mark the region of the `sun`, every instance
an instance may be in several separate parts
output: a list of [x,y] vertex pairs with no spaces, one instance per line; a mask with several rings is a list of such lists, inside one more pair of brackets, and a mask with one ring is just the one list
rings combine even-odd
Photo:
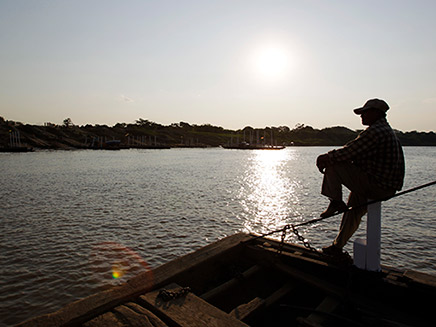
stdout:
[[270,80],[274,80],[279,79],[287,75],[289,69],[290,61],[290,57],[287,50],[283,47],[275,45],[269,45],[258,48],[254,53],[253,60],[254,72],[262,79]]

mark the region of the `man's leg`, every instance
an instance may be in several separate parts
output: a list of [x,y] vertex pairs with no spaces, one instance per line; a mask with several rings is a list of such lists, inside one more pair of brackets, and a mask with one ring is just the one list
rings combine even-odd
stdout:
[[355,166],[349,163],[342,163],[344,164],[339,164],[326,168],[324,175],[322,186],[321,193],[330,199],[330,203],[327,209],[321,213],[320,217],[327,217],[339,212],[346,210],[346,206],[342,199],[342,185],[346,185],[350,190],[350,185],[353,186],[361,184],[360,179],[361,171]]
[[321,194],[327,196],[330,200],[335,201],[342,201],[342,191],[343,179],[341,175],[348,169],[347,166],[349,165],[334,165],[325,169],[321,190]]
[[[344,207],[342,199],[342,184],[351,191],[347,205],[354,207],[367,201],[367,197],[364,195],[369,183],[367,175],[357,167],[350,163],[343,163],[329,167],[325,170],[321,193],[326,196],[331,200],[329,207],[321,215],[321,217],[328,216],[336,208],[341,208],[341,203]],[[338,235],[332,245],[322,249],[325,254],[338,255],[342,253],[342,248],[357,229],[360,223],[362,216],[366,213],[366,208],[358,208],[360,209],[349,211],[344,213]]]
[[[365,203],[370,199],[381,199],[395,194],[395,190],[386,190],[381,188],[370,181],[367,174],[352,164],[348,163],[344,163],[328,167],[325,171],[322,188],[322,194],[329,197],[332,200],[337,200],[342,201],[342,184],[351,191],[347,205],[352,207],[356,207]],[[324,249],[324,252],[336,253],[341,252],[343,247],[357,229],[363,216],[367,210],[366,205],[357,209],[344,213],[338,234],[332,246]]]
[[[355,209],[345,212],[342,219],[338,235],[337,236],[333,243],[337,248],[342,249],[354,233],[358,228],[362,218],[367,211],[367,206],[362,206]],[[347,204],[348,207],[355,207],[363,204],[367,202],[367,197],[366,197],[355,192],[350,192],[349,198]]]

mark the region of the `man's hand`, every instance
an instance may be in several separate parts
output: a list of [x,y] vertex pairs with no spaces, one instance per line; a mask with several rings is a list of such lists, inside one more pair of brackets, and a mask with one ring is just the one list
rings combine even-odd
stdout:
[[328,154],[323,154],[319,156],[318,157],[316,163],[317,166],[320,172],[323,173],[327,167],[332,165],[332,163]]

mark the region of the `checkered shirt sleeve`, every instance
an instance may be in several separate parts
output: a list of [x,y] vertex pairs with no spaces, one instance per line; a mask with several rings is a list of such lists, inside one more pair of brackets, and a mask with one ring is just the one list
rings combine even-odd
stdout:
[[405,170],[404,165],[404,156],[401,145],[393,130],[385,118],[381,118],[359,134],[357,138],[349,142],[343,147],[339,149],[333,150],[328,153],[332,162],[351,162],[358,166],[364,171],[380,186],[387,189],[392,189],[399,190],[403,187],[404,174]]

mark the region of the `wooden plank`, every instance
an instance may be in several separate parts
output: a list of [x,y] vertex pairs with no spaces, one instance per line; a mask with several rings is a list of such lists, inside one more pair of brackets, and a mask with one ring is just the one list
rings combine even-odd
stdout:
[[[349,293],[346,289],[335,285],[297,269],[286,266],[282,264],[276,264],[276,267],[293,278],[308,284],[324,292],[328,295],[335,298],[339,301],[343,301],[345,300],[360,307],[361,310],[365,310],[374,315],[378,315],[381,317],[394,317],[399,321],[407,321],[412,319],[410,318],[416,319],[419,315],[410,311],[409,309],[405,311],[397,308],[396,306],[385,302],[381,299],[365,297],[365,296],[358,293]],[[418,319],[424,319],[422,316]]]
[[245,271],[241,274],[242,279],[238,277],[239,278],[234,278],[205,293],[200,296],[203,299],[207,301],[215,297],[221,293],[226,291],[239,284],[243,280],[252,276],[261,270],[261,267],[258,265],[254,265]]
[[[153,291],[139,297],[140,299],[141,303],[171,326],[202,327],[207,326],[234,327],[247,326],[247,325],[215,307],[191,293],[179,298],[165,301],[158,297],[159,291]],[[174,291],[180,288],[178,285],[173,283],[165,287],[166,290]]]
[[317,323],[312,322],[306,319],[301,317],[297,317],[296,322],[297,320],[298,326],[307,327],[324,327],[324,326]]
[[149,311],[135,303],[129,303],[122,306],[115,307],[114,312],[108,312],[93,319],[83,324],[83,327],[127,327],[125,326],[134,327],[166,327],[168,326],[159,319],[159,318]]
[[286,284],[272,294],[267,298],[265,299],[265,303],[266,307],[268,307],[274,304],[279,301],[285,296],[289,294],[290,292],[296,288],[296,283],[291,282],[287,282]]
[[250,301],[249,303],[241,305],[231,311],[230,315],[240,320],[249,319],[256,314],[266,308],[278,302],[279,301],[296,287],[295,283],[288,282],[265,299],[257,297]]
[[[256,244],[261,247],[265,248],[269,248],[276,251],[282,246],[282,251],[297,256],[301,256],[307,258],[320,259],[318,260],[324,261],[322,253],[314,251],[308,249],[302,245],[293,243],[283,243],[283,247],[280,241],[275,240],[268,238],[260,238],[262,239],[257,239],[251,242],[253,245]],[[250,241],[245,242],[250,244]],[[249,234],[252,235],[254,234]]]
[[265,306],[265,300],[261,298],[257,297],[256,297],[248,303],[240,305],[236,308],[231,311],[230,314],[232,316],[239,320],[243,320],[248,318],[254,313],[258,311],[263,307]]
[[115,314],[111,312],[108,312],[95,318],[83,324],[83,327],[109,327],[107,326],[116,327],[125,327],[124,323],[118,319],[118,318]]
[[432,275],[411,270],[408,270],[404,272],[404,277],[405,277],[416,283],[422,284],[429,287],[434,288],[436,287],[436,276],[432,276]]
[[[134,310],[130,307],[122,305],[124,306],[115,307],[114,312],[117,316],[121,317],[120,319],[125,322],[127,326],[136,327],[166,327],[168,326],[164,323],[152,313],[145,309],[141,310],[139,308],[135,308],[138,310]],[[152,318],[149,317],[152,316]]]
[[341,299],[345,298],[346,290],[335,285],[329,283],[315,276],[310,275],[306,273],[295,268],[290,267],[283,264],[277,263],[275,266],[281,271],[287,274],[293,278],[300,281],[307,283],[337,298]]
[[146,309],[138,304],[131,302],[126,304],[127,307],[135,311],[140,314],[146,315],[153,326],[160,327],[164,327],[168,326],[154,314],[150,311]]
[[316,311],[312,313],[306,318],[299,320],[299,322],[303,322],[307,324],[307,325],[322,326],[325,321],[326,321],[327,317],[326,315],[322,314],[322,312],[329,314],[333,312],[338,306],[340,303],[336,300],[333,298],[329,296],[328,296],[317,306]]
[[[281,256],[297,259],[300,261],[304,261],[316,264],[317,265],[325,267],[331,267],[333,268],[331,264],[325,262],[321,255],[312,255],[311,257],[304,255],[300,253],[294,253],[283,251],[281,254]],[[272,248],[265,248],[261,246],[257,245],[258,249],[260,253],[265,253],[264,255],[274,256],[278,255],[276,249]]]

